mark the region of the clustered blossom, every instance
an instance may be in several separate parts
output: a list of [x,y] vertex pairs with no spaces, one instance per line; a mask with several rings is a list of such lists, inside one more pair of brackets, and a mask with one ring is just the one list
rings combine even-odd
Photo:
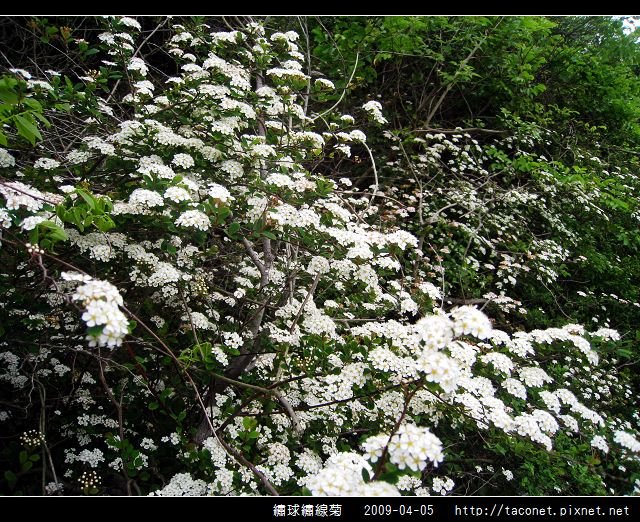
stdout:
[[234,199],[227,188],[219,184],[211,183],[208,188],[207,193],[210,198],[217,202],[222,204],[226,204]]
[[88,276],[72,272],[62,272],[61,277],[66,281],[78,282],[79,284],[72,296],[73,300],[79,302],[85,309],[82,318],[89,327],[102,327],[100,332],[87,334],[90,346],[107,347],[113,348],[121,345],[124,338],[128,332],[128,322],[124,314],[119,307],[123,305],[123,299],[116,287],[107,282],[94,279]]
[[454,335],[453,324],[447,317],[440,315],[431,315],[420,319],[416,324],[416,330],[418,338],[424,343],[427,348],[436,349],[443,348],[449,344],[453,339]]
[[430,461],[435,467],[444,460],[442,443],[429,429],[411,424],[403,424],[390,439],[388,435],[383,434],[368,438],[363,444],[363,448],[372,462],[376,462],[382,455],[385,447],[387,446],[390,460],[400,469],[408,468],[414,471],[419,471],[425,468]]
[[491,323],[487,316],[475,307],[471,306],[462,306],[454,309],[451,313],[451,316],[454,321],[454,332],[456,336],[463,335],[472,335],[480,339],[486,339],[490,335],[492,328]]
[[51,170],[56,168],[60,166],[60,162],[56,160],[48,158],[39,158],[34,164],[34,168],[38,169],[39,168],[45,170]]
[[336,88],[335,87],[334,83],[327,79],[323,78],[319,78],[315,80],[314,85],[321,89],[328,90],[333,90]]
[[0,168],[6,168],[15,166],[15,159],[6,149],[2,148],[0,148]]
[[187,169],[194,166],[195,163],[192,157],[189,154],[179,153],[173,157],[172,162],[173,165]]
[[625,448],[637,453],[640,452],[640,441],[636,440],[638,439],[628,432],[619,430],[614,433],[614,441],[618,444]]
[[364,104],[362,107],[365,111],[369,113],[369,114],[373,120],[380,124],[385,124],[389,122],[382,114],[382,107],[380,103],[372,100]]
[[131,194],[129,198],[129,202],[131,205],[144,207],[151,208],[156,207],[160,207],[164,206],[164,201],[161,195],[154,191],[146,189],[135,189]]
[[178,473],[172,477],[168,484],[165,487],[150,494],[152,496],[204,496],[208,494],[209,488],[206,482],[200,479],[193,479],[189,473]]
[[591,442],[591,446],[600,450],[604,453],[608,453],[609,451],[609,447],[605,439],[600,435],[596,435],[592,438]]
[[148,72],[148,67],[146,63],[142,59],[137,57],[133,57],[130,61],[127,68],[128,70],[137,71],[141,76],[146,76]]
[[323,469],[317,473],[308,477],[305,481],[307,487],[314,496],[401,496],[396,487],[386,482],[373,481],[365,482],[363,475],[363,471],[367,473],[369,477],[373,477],[373,469],[363,457],[354,453],[338,453],[328,459]]
[[211,223],[208,216],[199,210],[188,210],[183,213],[176,219],[175,223],[176,225],[188,228],[194,228],[198,230],[205,231],[209,229],[211,225]]
[[192,199],[190,193],[185,189],[181,187],[175,186],[167,188],[163,196],[164,198],[176,203],[180,203],[185,201],[189,201]]

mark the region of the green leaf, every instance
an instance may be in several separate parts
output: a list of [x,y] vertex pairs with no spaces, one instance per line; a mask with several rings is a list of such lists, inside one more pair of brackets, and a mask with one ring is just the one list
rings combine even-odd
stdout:
[[0,101],[6,104],[12,105],[16,105],[19,99],[18,95],[15,91],[8,88],[0,85]]
[[262,235],[268,238],[273,240],[277,240],[277,236],[270,231],[266,230],[264,231],[262,231]]
[[253,431],[255,427],[256,427],[258,423],[256,419],[248,416],[243,418],[243,424],[244,428],[248,431]]
[[17,115],[13,117],[18,134],[23,137],[29,141],[33,145],[35,145],[37,139],[42,141],[42,136],[39,130],[35,124],[26,117],[21,115]]
[[50,121],[41,114],[37,112],[33,112],[32,115],[34,116],[44,124],[47,128],[51,126],[51,125]]
[[106,232],[116,227],[115,223],[110,216],[106,215],[99,215],[94,217],[93,221],[97,228],[102,232]]
[[42,222],[38,224],[38,228],[39,228],[42,235],[46,235],[47,238],[53,241],[62,241],[67,240],[69,236],[67,234],[60,226],[53,222],[48,220]]
[[153,411],[159,408],[159,404],[156,402],[152,402],[148,404],[148,409]]
[[240,230],[241,226],[239,223],[235,222],[229,225],[227,229],[227,233],[231,238],[235,237]]
[[10,484],[14,484],[17,480],[17,475],[16,477],[15,473],[10,470],[6,470],[4,473],[4,477]]
[[33,98],[25,98],[23,102],[26,106],[40,113],[41,113],[43,109],[42,106],[39,101]]
[[87,333],[88,335],[93,337],[97,337],[102,334],[104,327],[105,326],[99,325],[95,325],[97,326],[89,327],[87,329]]
[[81,188],[76,188],[76,193],[81,196],[83,200],[87,203],[91,210],[94,210],[96,206],[95,197],[87,191]]

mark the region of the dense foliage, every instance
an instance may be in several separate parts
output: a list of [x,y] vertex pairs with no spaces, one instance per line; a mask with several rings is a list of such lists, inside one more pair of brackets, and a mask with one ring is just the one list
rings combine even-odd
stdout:
[[637,153],[640,142],[640,49],[623,19],[585,17],[217,18],[1,18],[4,63],[0,72],[0,423],[0,490],[6,494],[312,494],[316,495],[633,494],[640,492],[638,393],[640,249]]

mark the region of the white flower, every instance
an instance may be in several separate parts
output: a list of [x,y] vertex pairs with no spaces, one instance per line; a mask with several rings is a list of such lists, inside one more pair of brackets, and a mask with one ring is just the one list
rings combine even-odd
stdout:
[[380,495],[398,495],[397,488],[381,485],[376,482],[365,483],[362,472],[366,472],[369,476],[373,476],[373,470],[365,458],[355,453],[336,453],[328,459],[323,469],[305,479],[306,485],[314,496],[362,496],[365,492]]
[[25,218],[21,224],[22,230],[32,230],[40,223],[47,219],[43,216],[32,216]]
[[89,327],[103,327],[99,333],[92,333],[87,336],[90,346],[111,347],[119,346],[128,332],[128,321],[119,307],[123,305],[123,299],[116,287],[107,282],[94,279],[89,276],[71,272],[62,272],[61,277],[67,281],[75,281],[83,283],[76,288],[76,292],[72,295],[72,299],[81,303],[85,308],[82,318]]
[[34,168],[38,168],[46,170],[50,170],[56,168],[60,165],[60,162],[56,160],[48,158],[39,158],[34,164]]
[[4,209],[0,208],[0,228],[10,228],[12,223],[11,219],[12,219],[11,215]]
[[231,195],[227,188],[221,185],[214,183],[209,185],[207,193],[212,199],[221,203],[225,204],[234,199]]
[[365,143],[366,141],[366,135],[361,131],[356,129],[356,130],[351,131],[348,136],[352,141]]
[[146,64],[142,59],[137,57],[133,57],[130,61],[127,68],[129,70],[138,71],[142,76],[146,76],[148,72],[148,68]]
[[434,301],[440,300],[442,298],[442,294],[439,288],[429,282],[424,282],[419,285],[419,290],[427,295]]
[[183,153],[175,154],[172,160],[172,164],[184,168],[182,169],[187,169],[194,166],[195,163],[192,157],[188,154]]
[[320,89],[327,90],[333,90],[336,88],[335,87],[334,83],[327,79],[323,78],[320,78],[315,80],[314,85]]
[[434,477],[432,485],[432,489],[434,492],[444,496],[445,495],[452,490],[455,485],[454,481],[448,477],[443,478],[439,477]]
[[441,441],[426,428],[422,428],[412,424],[405,424],[400,427],[390,440],[388,435],[379,435],[370,437],[363,443],[363,447],[369,456],[372,462],[376,462],[381,455],[388,441],[388,451],[391,462],[397,465],[399,469],[409,468],[414,471],[419,471],[425,468],[430,461],[436,467],[444,458]]
[[0,148],[0,168],[12,167],[15,166],[15,160],[13,156],[7,152],[7,150],[3,148]]
[[311,260],[306,270],[309,273],[313,275],[320,274],[324,274],[330,271],[330,266],[329,262],[326,258],[319,256],[314,256]]
[[418,339],[424,343],[427,348],[438,349],[445,347],[453,340],[453,323],[446,317],[442,315],[431,315],[423,318],[418,321],[415,326]]
[[164,206],[164,201],[161,195],[154,191],[146,189],[135,189],[129,197],[129,203],[133,205],[138,205],[144,207],[150,208],[155,207],[160,207]]
[[521,381],[525,384],[530,387],[540,388],[546,383],[554,382],[553,380],[543,369],[536,367],[523,367],[518,370],[518,374]]
[[595,448],[600,449],[602,452],[607,453],[609,452],[609,447],[606,441],[603,437],[599,435],[595,435],[591,441],[591,446]]
[[120,19],[119,17],[119,22],[124,25],[138,30],[139,31],[141,30],[141,26],[139,22],[138,23],[135,19],[128,17],[121,17]]
[[242,338],[238,333],[234,332],[223,332],[223,336],[226,346],[236,349],[241,347],[244,342]]
[[481,339],[485,339],[489,337],[492,329],[491,323],[487,316],[475,307],[466,305],[454,309],[450,314],[454,322],[454,332],[456,336],[463,335],[472,335]]
[[382,107],[380,103],[376,101],[369,101],[362,106],[363,109],[368,112],[372,119],[378,123],[383,124],[388,123],[388,121],[382,114]]
[[189,228],[193,228],[204,231],[208,230],[210,228],[211,224],[208,216],[202,212],[198,210],[188,210],[180,215],[175,222],[176,225],[185,227]]
[[514,364],[512,360],[506,355],[498,352],[491,352],[481,356],[479,359],[487,365],[492,364],[495,369],[509,376],[514,368]]
[[181,187],[175,186],[167,188],[163,196],[164,198],[174,202],[179,203],[184,201],[188,201],[192,199],[190,193],[185,189]]
[[619,430],[614,433],[614,441],[619,444],[623,447],[630,450],[634,452],[640,452],[640,442],[631,434],[627,432]]
[[526,388],[521,382],[516,379],[509,378],[502,382],[502,386],[507,390],[507,392],[516,397],[526,400],[527,396]]
[[202,479],[193,479],[189,473],[180,473],[173,476],[169,483],[161,489],[149,494],[152,496],[195,496],[199,497],[207,494],[209,487]]

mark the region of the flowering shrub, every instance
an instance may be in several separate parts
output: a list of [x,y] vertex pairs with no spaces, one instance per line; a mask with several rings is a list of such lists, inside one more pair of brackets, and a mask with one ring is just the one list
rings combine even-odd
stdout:
[[[607,453],[636,473],[639,443],[634,425],[601,409],[610,399],[633,392],[611,372],[599,372],[599,352],[618,336],[612,329],[591,332],[577,324],[527,331],[503,330],[475,305],[451,306],[425,242],[392,219],[379,219],[387,209],[400,214],[402,203],[377,182],[364,191],[330,174],[331,162],[363,150],[377,174],[376,159],[355,119],[321,103],[335,84],[323,78],[312,81],[295,32],[269,32],[256,22],[238,30],[219,32],[204,24],[174,25],[165,50],[177,73],[164,78],[141,54],[140,24],[132,18],[112,18],[97,39],[106,58],[99,69],[79,78],[88,85],[80,96],[73,86],[65,94],[58,74],[27,84],[28,71],[11,73],[26,89],[25,99],[38,100],[54,124],[42,130],[42,146],[27,150],[19,131],[7,130],[7,145],[0,149],[0,204],[3,322],[0,382],[13,401],[0,412],[3,431],[11,423],[37,432],[13,439],[3,458],[17,468],[4,474],[6,489],[31,492],[28,474],[43,447],[42,493],[117,493],[170,495],[307,493],[324,495],[473,494],[487,478],[507,484],[518,471],[504,468],[536,454],[572,467],[571,459],[589,452],[589,479],[575,484],[588,494],[619,486],[606,483],[595,462]],[[60,143],[53,137],[65,95],[72,115],[83,118],[82,130]],[[379,126],[388,123],[378,102],[367,102],[362,108]],[[550,240],[539,248],[554,260],[567,254]],[[548,483],[551,492],[573,492],[563,475]],[[424,161],[427,168],[439,148],[431,146]],[[443,264],[450,252],[437,253]]]

